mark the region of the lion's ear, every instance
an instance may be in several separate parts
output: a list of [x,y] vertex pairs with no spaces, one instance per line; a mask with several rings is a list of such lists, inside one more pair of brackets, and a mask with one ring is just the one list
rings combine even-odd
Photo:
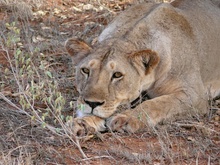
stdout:
[[139,67],[144,68],[145,74],[146,75],[150,73],[157,65],[159,63],[160,59],[157,53],[149,49],[145,49],[147,50],[142,50],[135,53],[131,55],[129,55],[129,57],[135,66],[135,67],[139,68],[141,68]]
[[92,49],[90,46],[89,46],[84,42],[78,39],[72,38],[68,39],[65,43],[65,47],[68,53],[72,58],[72,60],[75,65],[89,54]]

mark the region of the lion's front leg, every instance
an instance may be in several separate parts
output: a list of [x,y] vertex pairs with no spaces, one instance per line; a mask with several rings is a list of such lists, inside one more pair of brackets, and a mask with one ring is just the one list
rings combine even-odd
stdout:
[[96,116],[88,116],[80,118],[75,118],[71,121],[69,121],[67,122],[67,126],[72,130],[74,135],[78,136],[82,136],[90,134],[95,134],[97,132],[101,132],[106,130],[105,124],[105,120],[100,118]]
[[127,110],[120,114],[117,114],[109,119],[108,120],[107,125],[112,131],[123,132],[128,132],[133,133],[137,131],[142,128],[149,126],[154,126],[158,123],[164,119],[170,118],[172,116],[178,113],[180,113],[187,109],[191,108],[192,110],[192,105],[186,104],[186,102],[189,103],[189,101],[180,93],[181,94],[166,95],[152,99],[153,100],[148,100],[138,105],[138,106],[131,110]]

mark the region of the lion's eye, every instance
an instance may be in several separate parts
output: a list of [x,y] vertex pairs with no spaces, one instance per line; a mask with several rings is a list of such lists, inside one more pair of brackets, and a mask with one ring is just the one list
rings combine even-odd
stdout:
[[88,68],[81,68],[81,72],[88,75],[90,71]]
[[124,75],[120,72],[116,72],[113,74],[113,78],[120,78]]

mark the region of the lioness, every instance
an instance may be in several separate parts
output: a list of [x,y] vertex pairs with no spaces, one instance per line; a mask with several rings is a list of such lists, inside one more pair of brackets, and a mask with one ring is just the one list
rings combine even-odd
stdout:
[[[113,21],[101,34],[98,39],[98,43],[93,48],[82,41],[72,38],[66,41],[65,46],[76,68],[76,83],[80,96],[78,102],[84,106],[84,111],[77,113],[80,115],[73,120],[73,129],[75,134],[80,135],[85,134],[88,130],[97,131],[104,131],[108,126],[112,131],[127,132],[132,133],[149,125],[154,125],[163,120],[180,113],[195,111],[199,113],[205,113],[207,109],[208,96],[214,97],[220,94],[220,8],[209,0],[176,0],[169,4],[165,3],[157,4],[151,2],[137,5],[124,12],[113,20]],[[130,108],[119,113],[117,111],[117,107],[123,104],[130,104]],[[144,96],[146,93],[149,98],[146,100]]]

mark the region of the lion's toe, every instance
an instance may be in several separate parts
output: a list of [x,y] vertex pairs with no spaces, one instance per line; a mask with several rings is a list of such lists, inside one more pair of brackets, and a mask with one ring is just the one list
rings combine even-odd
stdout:
[[113,131],[118,132],[124,133],[125,132],[129,133],[133,133],[137,131],[139,129],[139,125],[137,121],[132,117],[130,117],[126,115],[122,114],[119,114],[111,118],[107,121],[107,125],[109,129]]
[[75,136],[80,136],[78,137],[94,134],[96,132],[95,128],[94,128],[87,123],[83,118],[76,118],[72,121],[69,121],[67,124],[67,125],[71,130]]

